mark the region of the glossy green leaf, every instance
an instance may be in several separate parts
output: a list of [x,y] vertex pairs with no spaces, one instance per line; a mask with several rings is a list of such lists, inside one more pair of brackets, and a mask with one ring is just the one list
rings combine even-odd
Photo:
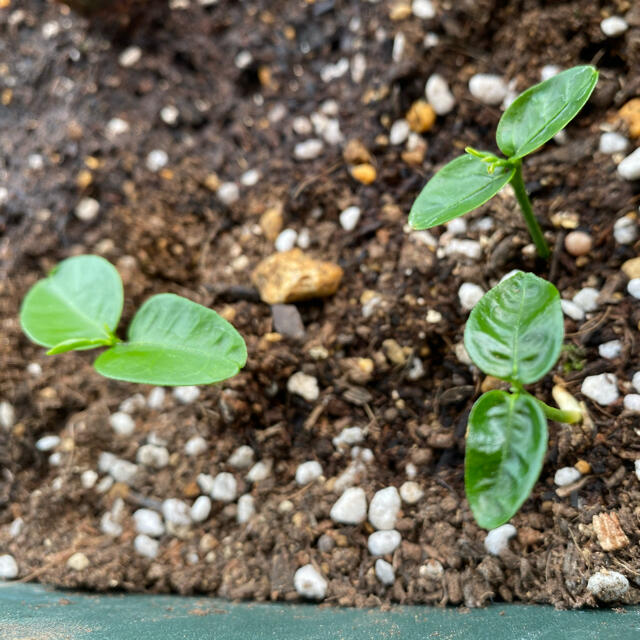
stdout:
[[472,310],[465,329],[464,341],[467,352],[475,364],[485,373],[501,379],[527,384],[537,381],[549,371],[558,359],[564,335],[564,326],[559,293],[552,284],[530,273],[519,272],[495,287],[485,294]]
[[498,146],[505,155],[513,159],[521,158],[536,150],[560,131],[576,116],[588,100],[596,85],[598,78],[598,72],[594,67],[585,65],[571,68],[553,77],[526,90],[505,110],[498,124],[496,137]]
[[541,409],[533,397],[521,394],[510,394],[503,391],[495,390],[483,394],[473,406],[469,419],[465,458],[465,490],[474,516],[480,527],[492,529],[508,521],[517,511],[529,495],[539,476],[547,447],[547,421]]
[[135,316],[128,330],[128,342],[117,344],[100,355],[95,362],[96,371],[107,377],[134,382],[162,385],[189,385],[214,383],[235,375],[246,362],[247,353],[243,339],[233,326],[214,311],[179,296],[171,294],[159,294],[146,301]]
[[54,347],[70,341],[86,342],[84,346],[74,347],[83,349],[102,344],[112,344],[114,340],[113,334],[119,321],[123,305],[123,286],[117,270],[106,260],[98,256],[82,255],[64,260],[44,279],[36,283],[27,294],[23,302],[20,314],[22,329],[31,340],[46,347]]
[[509,166],[498,166],[493,173],[489,173],[487,163],[472,155],[465,154],[451,161],[435,174],[422,190],[412,207],[409,217],[409,223],[414,229],[423,230],[445,223],[482,205],[501,190],[509,182],[516,168]]

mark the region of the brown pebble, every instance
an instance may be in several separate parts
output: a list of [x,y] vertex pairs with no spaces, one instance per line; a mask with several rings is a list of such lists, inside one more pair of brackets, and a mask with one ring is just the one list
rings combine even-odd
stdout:
[[629,540],[620,525],[618,517],[616,513],[605,513],[594,515],[592,521],[592,525],[597,536],[600,545],[604,551],[614,551],[625,547],[629,545]]
[[585,460],[581,459],[579,460],[578,460],[574,466],[582,475],[586,475],[590,473],[591,471],[591,465]]
[[620,117],[624,120],[627,125],[629,130],[629,134],[632,138],[636,138],[640,136],[640,98],[633,98],[624,105],[621,108],[618,113]]
[[424,100],[418,100],[413,103],[406,116],[408,122],[411,130],[418,133],[422,133],[426,132],[432,128],[436,119],[436,114],[432,106]]
[[353,178],[359,182],[366,185],[373,183],[375,181],[377,174],[375,167],[370,164],[360,164],[351,168],[350,172]]
[[593,243],[591,236],[587,233],[583,231],[573,231],[566,235],[564,243],[565,248],[570,255],[577,256],[583,256],[587,254],[591,251]]
[[640,277],[640,257],[636,257],[623,262],[621,269],[629,279],[634,279]]

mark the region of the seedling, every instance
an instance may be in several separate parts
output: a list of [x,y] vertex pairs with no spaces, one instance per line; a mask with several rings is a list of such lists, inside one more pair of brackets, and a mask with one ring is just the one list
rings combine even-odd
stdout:
[[433,176],[423,189],[410,210],[409,223],[414,229],[423,230],[445,223],[482,205],[499,192],[506,184],[511,183],[528,228],[540,256],[548,258],[549,250],[540,226],[534,215],[522,176],[522,159],[536,150],[558,133],[575,117],[585,104],[596,86],[599,73],[593,66],[576,66],[526,90],[504,112],[498,124],[496,136],[497,145],[506,157],[500,157],[488,152],[466,147],[466,154],[451,161]]
[[510,383],[510,392],[495,390],[484,393],[473,406],[468,421],[465,462],[465,489],[474,517],[481,527],[492,529],[508,521],[526,500],[539,476],[547,447],[547,418],[565,423],[573,423],[581,421],[580,411],[563,411],[549,406],[526,391],[524,385],[536,382],[549,372],[558,359],[562,348],[564,329],[559,293],[552,284],[530,273],[518,272],[485,294],[471,312],[464,334],[465,347],[472,361],[485,373]]
[[109,348],[98,356],[94,363],[96,370],[106,377],[132,382],[171,386],[182,385],[211,384],[233,376],[244,366],[247,356],[245,343],[234,327],[212,310],[174,294],[159,294],[148,299],[136,313],[128,329],[128,341],[122,341],[114,335],[123,309],[123,285],[117,270],[106,260],[98,256],[82,255],[65,260],[55,267],[48,277],[37,282],[26,295],[20,313],[20,320],[23,331],[33,342],[48,347],[50,355],[105,346]]

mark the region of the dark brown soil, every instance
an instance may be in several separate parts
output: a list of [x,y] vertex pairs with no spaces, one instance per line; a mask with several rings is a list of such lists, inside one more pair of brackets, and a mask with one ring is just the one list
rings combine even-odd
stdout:
[[[455,356],[466,318],[456,295],[461,282],[473,281],[487,289],[516,267],[550,278],[567,298],[585,285],[608,290],[607,303],[584,325],[567,320],[567,342],[579,348],[579,358],[565,358],[555,373],[578,398],[585,375],[615,372],[625,389],[638,367],[640,305],[626,294],[620,264],[639,254],[640,245],[617,246],[611,233],[615,219],[638,208],[638,184],[618,179],[613,159],[597,152],[601,124],[614,121],[618,107],[640,93],[640,13],[627,0],[566,2],[474,0],[439,2],[437,19],[391,21],[392,2],[257,0],[173,9],[157,6],[125,28],[100,19],[91,24],[57,4],[26,0],[0,8],[1,178],[10,195],[0,209],[0,315],[2,319],[0,397],[16,407],[16,424],[0,434],[0,526],[23,518],[23,531],[13,539],[0,527],[0,550],[17,558],[21,579],[89,589],[217,594],[232,599],[292,600],[294,570],[311,561],[329,580],[328,602],[344,605],[411,603],[483,605],[491,601],[549,602],[565,608],[595,604],[585,588],[588,577],[601,566],[619,571],[631,580],[626,602],[640,603],[640,490],[633,463],[640,455],[637,417],[623,412],[621,401],[605,409],[588,401],[592,424],[583,428],[551,424],[549,455],[535,492],[512,521],[520,533],[499,558],[488,555],[464,497],[462,462],[466,419],[483,381]],[[104,380],[93,371],[89,353],[48,357],[20,333],[18,307],[27,289],[60,259],[79,253],[99,253],[117,265],[126,285],[125,324],[146,296],[172,290],[225,313],[245,337],[250,352],[247,367],[235,379],[202,391],[197,403],[182,407],[169,398],[163,411],[139,410],[131,438],[115,436],[107,419],[123,400],[146,388]],[[549,266],[522,250],[529,241],[513,199],[499,196],[467,219],[494,218],[479,265],[433,254],[403,230],[410,204],[429,175],[466,145],[490,149],[500,110],[472,100],[466,82],[477,71],[502,73],[522,89],[537,81],[542,65],[598,64],[602,77],[593,99],[569,129],[566,145],[551,143],[525,163],[525,180],[556,249]],[[261,215],[269,207],[282,207],[285,227],[311,230],[311,255],[340,263],[346,274],[336,296],[298,305],[306,331],[304,340],[273,339],[272,313],[251,288],[250,271],[274,246],[255,230]],[[366,545],[369,526],[341,527],[330,521],[334,482],[351,460],[330,442],[345,426],[364,426],[374,458],[359,481],[369,498],[380,488],[404,483],[406,464],[415,463],[424,496],[416,506],[405,505],[397,526],[404,541],[390,559],[398,576],[392,588],[378,583]],[[155,561],[134,553],[132,511],[172,496],[192,500],[196,475],[226,470],[229,454],[244,443],[275,464],[271,478],[252,486],[236,473],[242,489],[254,495],[258,514],[246,525],[237,525],[235,506],[215,505],[211,518],[180,536],[163,536]],[[328,99],[335,99],[344,140],[359,139],[372,155],[379,176],[369,187],[352,180],[340,146],[328,146],[317,160],[295,161],[292,118],[313,113]],[[449,80],[458,106],[424,135],[426,154],[417,164],[382,137],[423,93],[425,80],[436,70]],[[107,494],[81,488],[80,473],[97,467],[98,453],[106,450],[130,460],[151,431],[168,442],[170,466],[158,471],[142,470],[131,488],[117,483]],[[595,240],[587,259],[574,259],[562,249],[563,232],[549,218],[560,211],[574,212]],[[591,527],[594,514],[615,512],[631,544],[618,551],[603,552]],[[240,200],[227,208],[205,184],[209,175],[235,181],[250,167],[262,174],[257,186],[240,188]],[[360,51],[368,64],[360,84],[346,74],[328,84],[319,79],[321,68]],[[381,345],[390,338],[423,361],[427,374],[415,382],[407,377],[410,366],[390,362]],[[581,486],[559,495],[552,481],[556,469],[584,460],[592,467]],[[301,370],[318,378],[321,394],[315,404],[287,392],[287,378]],[[118,496],[125,499],[124,533],[116,540],[101,533],[100,518]],[[321,462],[326,480],[301,488],[293,481],[297,465],[311,458]],[[607,13],[626,13],[631,27],[622,38],[606,39],[598,24]],[[62,435],[62,464],[55,468],[33,444],[42,435]],[[97,219],[83,223],[72,212],[84,196],[96,197],[101,206]],[[185,441],[198,433],[208,439],[209,453],[192,460],[182,454]],[[612,362],[599,358],[597,345],[614,337],[623,340],[623,356]],[[342,230],[337,214],[353,203],[364,213],[353,233]],[[169,165],[156,175],[145,167],[145,157],[154,148],[168,151]],[[118,64],[118,55],[132,43],[143,49],[141,61],[127,69]],[[115,116],[128,121],[131,131],[112,139],[105,135],[106,123]],[[363,318],[361,298],[371,290],[382,298],[372,317]],[[431,558],[444,565],[442,579],[426,578],[419,568]],[[83,551],[91,563],[83,572],[67,568],[66,561],[76,551]],[[167,103],[180,109],[178,124],[168,127],[158,115]],[[371,358],[376,365],[371,377],[354,373],[354,358]],[[393,37],[401,31],[407,39],[402,60],[392,63]],[[439,34],[439,44],[427,50],[422,43],[427,31]],[[254,60],[243,70],[233,60],[245,49]],[[316,542],[326,532],[336,545],[322,552]],[[42,28],[55,20],[60,32],[47,40]],[[550,400],[551,375],[536,390]],[[428,309],[443,315],[437,324],[424,321]],[[27,374],[28,363],[41,364],[41,376]],[[45,166],[34,169],[31,154],[41,154]],[[312,358],[320,345],[328,357]]]

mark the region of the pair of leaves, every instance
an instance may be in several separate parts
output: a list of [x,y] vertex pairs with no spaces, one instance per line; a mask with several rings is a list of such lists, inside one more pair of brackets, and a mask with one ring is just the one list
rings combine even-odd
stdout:
[[499,122],[496,137],[498,146],[509,160],[508,165],[496,167],[494,173],[489,173],[487,163],[480,158],[473,156],[462,156],[445,165],[425,186],[412,207],[409,218],[410,225],[416,229],[427,229],[447,222],[482,205],[499,192],[513,177],[517,163],[525,156],[539,148],[565,127],[578,113],[586,103],[597,83],[598,73],[594,67],[585,65],[574,67],[530,88],[524,92],[506,109]]
[[123,309],[123,287],[118,272],[109,262],[98,256],[85,255],[67,259],[58,265],[47,278],[35,284],[24,299],[20,315],[23,331],[34,342],[50,348],[49,354],[107,346],[111,347],[97,358],[94,364],[98,372],[105,376],[125,381],[163,385],[208,384],[226,379],[236,374],[246,362],[247,353],[243,339],[233,326],[213,311],[177,295],[159,294],[148,299],[137,312],[128,330],[128,342],[120,342],[114,335]]
[[546,418],[539,402],[521,389],[522,385],[538,381],[553,367],[560,354],[564,332],[559,292],[552,284],[532,274],[519,272],[488,292],[473,309],[465,330],[464,343],[471,359],[485,373],[510,382],[520,391],[512,394],[501,391],[488,391],[475,403],[469,418],[465,459],[465,489],[473,514],[480,526],[491,529],[509,520],[527,498],[539,476],[547,446],[547,427]]

